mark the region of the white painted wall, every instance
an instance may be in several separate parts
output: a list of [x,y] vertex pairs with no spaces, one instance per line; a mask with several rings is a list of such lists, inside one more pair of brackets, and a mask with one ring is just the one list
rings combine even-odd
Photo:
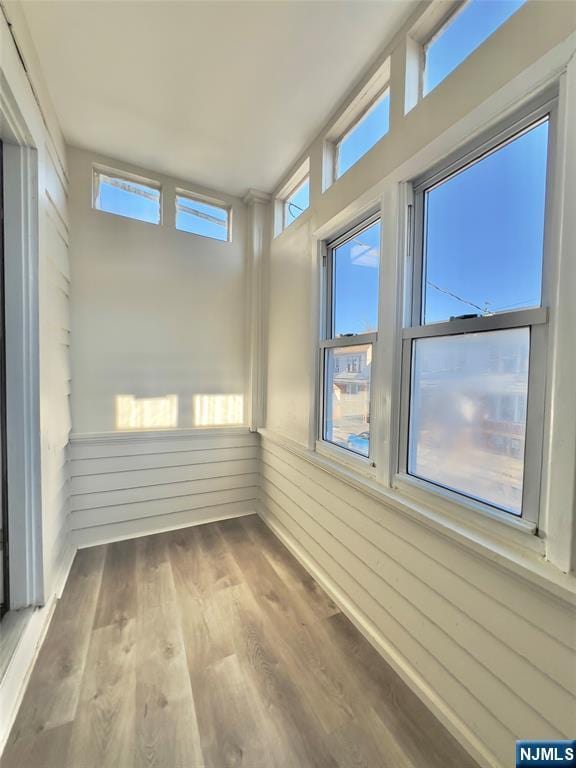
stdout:
[[[67,517],[68,477],[66,448],[70,427],[69,307],[70,281],[68,251],[69,237],[68,214],[68,182],[64,144],[20,7],[17,3],[7,2],[6,8],[28,75],[24,69],[4,17],[0,15],[0,69],[2,77],[0,88],[3,108],[18,114],[15,123],[26,128],[22,138],[26,146],[34,148],[33,193],[38,208],[33,207],[31,219],[28,223],[33,258],[37,261],[37,292],[39,344],[33,355],[38,358],[39,384],[38,402],[35,407],[39,415],[40,437],[40,477],[30,478],[30,488],[39,480],[38,547],[30,553],[34,563],[40,566],[39,597],[46,605],[32,614],[0,682],[0,750],[7,735],[39,643],[48,624],[55,598],[71,561],[72,549],[70,544]],[[8,387],[26,388],[29,382],[12,382],[8,372]],[[16,517],[23,516],[25,510],[19,509]]]
[[[240,200],[73,148],[69,152],[72,273],[74,288],[72,299],[72,395],[73,427],[75,435],[115,431],[115,397],[124,394],[146,397],[177,395],[179,407],[177,428],[195,428],[192,406],[193,395],[245,395],[248,370],[245,239],[246,209]],[[163,223],[156,226],[92,209],[92,167],[93,162],[160,181],[163,189]],[[224,243],[174,229],[174,191],[176,187],[207,194],[230,204],[233,209],[232,243]]]
[[[262,479],[261,514],[323,584],[381,652],[484,766],[507,766],[513,761],[515,739],[567,737],[576,717],[576,664],[575,577],[543,561],[546,556],[555,561],[550,535],[543,538],[510,536],[496,527],[456,519],[441,504],[414,499],[396,489],[382,489],[314,453],[319,267],[317,244],[374,207],[383,206],[383,288],[394,296],[398,183],[408,180],[464,143],[535,90],[565,73],[562,87],[573,91],[576,14],[575,3],[530,1],[407,115],[403,115],[407,25],[382,54],[391,58],[391,131],[344,176],[322,193],[323,138],[344,107],[346,99],[278,185],[278,190],[308,155],[311,163],[311,208],[270,243],[267,372],[267,420],[262,439]],[[388,303],[381,321],[377,366],[390,369],[394,356],[394,308]],[[573,499],[573,470],[559,479],[568,499]],[[567,419],[574,410],[573,397],[554,401]],[[379,407],[392,418],[390,399],[382,397]],[[564,441],[564,450],[573,463],[573,447]],[[568,155],[573,158],[575,136],[571,132]],[[562,376],[573,376],[573,358]],[[575,202],[565,198],[565,212]],[[562,508],[554,519],[565,519]],[[544,519],[543,532],[551,530]]]

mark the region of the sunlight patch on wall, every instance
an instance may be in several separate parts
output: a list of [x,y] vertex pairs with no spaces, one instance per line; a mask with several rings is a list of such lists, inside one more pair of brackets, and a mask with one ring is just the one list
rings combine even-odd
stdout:
[[220,395],[202,394],[193,396],[194,425],[198,427],[205,426],[215,426],[236,425],[243,424],[244,415],[243,410],[244,400],[243,395]]
[[116,395],[116,429],[142,429],[173,428],[177,427],[178,419],[178,395],[170,395],[155,397],[136,397],[132,395]]

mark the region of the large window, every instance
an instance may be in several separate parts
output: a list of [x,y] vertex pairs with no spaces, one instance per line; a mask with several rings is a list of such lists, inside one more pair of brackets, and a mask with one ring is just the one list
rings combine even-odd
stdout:
[[320,344],[321,362],[323,374],[322,389],[323,414],[320,439],[365,457],[370,457],[370,414],[372,358],[378,323],[378,295],[380,248],[380,219],[374,216],[327,245],[325,264],[325,304],[324,333]]
[[424,46],[424,67],[422,88],[424,95],[431,91],[454,70],[477,48],[526,2],[526,0],[466,0],[461,3],[453,2],[454,11],[442,27]]
[[218,240],[225,241],[231,240],[231,219],[229,207],[222,203],[210,200],[182,191],[177,191],[176,198],[176,216],[175,225],[178,230]]
[[553,114],[549,105],[527,116],[471,150],[464,157],[415,182],[413,212],[413,258],[411,322],[403,331],[403,369],[400,471],[491,508],[536,522],[538,511],[547,314],[542,301],[545,217],[549,136]]
[[161,191],[159,186],[154,182],[127,175],[123,175],[94,168],[93,175],[93,205],[95,209],[125,217],[159,225],[161,219]]
[[377,143],[389,130],[390,93],[387,87],[384,92],[378,96],[366,111],[357,120],[341,139],[336,143],[335,162],[335,178],[341,176]]

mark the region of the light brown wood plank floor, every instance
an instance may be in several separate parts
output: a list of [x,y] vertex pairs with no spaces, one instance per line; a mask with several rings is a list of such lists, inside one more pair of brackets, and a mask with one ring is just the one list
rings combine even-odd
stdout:
[[0,765],[8,768],[473,768],[472,760],[343,615],[293,557],[256,516],[106,545],[78,552],[65,590],[58,604]]

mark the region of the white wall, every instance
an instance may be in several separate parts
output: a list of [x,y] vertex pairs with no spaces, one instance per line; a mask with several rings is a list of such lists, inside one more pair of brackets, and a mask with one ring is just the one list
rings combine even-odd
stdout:
[[[457,520],[441,505],[418,502],[394,489],[379,490],[314,453],[319,267],[317,243],[375,207],[382,206],[384,243],[382,283],[394,296],[398,186],[449,153],[566,70],[576,47],[576,4],[530,1],[414,109],[404,116],[404,72],[408,24],[382,54],[391,56],[391,131],[347,173],[322,194],[323,141],[331,120],[279,183],[279,190],[305,157],[311,156],[311,208],[270,243],[267,421],[262,440],[262,482],[261,515],[275,529],[398,671],[483,765],[504,766],[512,764],[515,738],[568,737],[576,717],[575,578],[544,562],[545,555],[552,559],[551,538],[516,536],[489,526]],[[390,368],[393,358],[395,311],[390,303],[381,322],[377,367]],[[576,69],[573,59],[562,86],[572,91]],[[560,479],[573,499],[573,473]],[[564,417],[569,419],[575,403],[565,400]],[[392,417],[389,398],[379,406]]]
[[[9,2],[6,8],[20,51],[26,63],[28,78],[4,18],[0,15],[0,90],[3,109],[10,110],[22,133],[19,138],[25,146],[34,148],[31,172],[33,205],[31,219],[21,226],[30,234],[31,255],[38,278],[37,292],[32,303],[37,304],[38,316],[32,314],[32,323],[38,326],[38,348],[32,351],[32,367],[39,371],[38,401],[32,410],[39,414],[40,438],[40,477],[29,477],[30,502],[34,505],[34,492],[30,490],[39,481],[36,548],[29,551],[33,563],[41,568],[39,592],[46,606],[32,614],[0,682],[0,749],[6,737],[39,642],[50,618],[55,596],[71,562],[72,550],[69,539],[67,512],[68,478],[66,446],[70,429],[69,300],[70,295],[68,201],[68,182],[64,144],[19,5]],[[8,388],[30,389],[31,382],[13,382],[8,371]],[[10,510],[15,520],[22,521],[25,510]],[[6,189],[5,200],[18,192],[15,188]],[[16,541],[15,526],[11,526],[11,544]],[[19,469],[30,475],[34,467],[28,466]],[[20,442],[22,434],[10,436],[14,443]],[[15,225],[14,221],[7,222],[6,227]],[[36,288],[33,279],[28,287]],[[20,559],[22,551],[13,554]]]
[[[107,158],[71,148],[69,152],[72,272],[74,287],[72,302],[72,393],[73,429],[75,434],[115,431],[115,397],[124,394],[146,397],[177,395],[179,404],[178,428],[196,427],[191,404],[194,394],[245,395],[248,367],[247,321],[246,316],[245,207],[239,199],[208,191],[210,195],[233,206],[232,242],[220,242],[174,229],[174,189],[178,187],[202,193],[206,190]],[[159,181],[163,186],[164,208],[163,224],[156,226],[92,209],[92,163],[97,163]]]

